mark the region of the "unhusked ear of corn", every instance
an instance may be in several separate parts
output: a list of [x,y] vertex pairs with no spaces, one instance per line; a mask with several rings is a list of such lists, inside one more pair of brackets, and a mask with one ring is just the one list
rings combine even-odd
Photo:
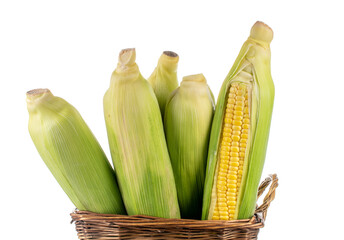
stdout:
[[180,209],[182,218],[200,219],[202,211],[202,202],[207,156],[209,138],[211,125],[214,109],[214,99],[202,73],[185,77],[178,88],[172,93],[166,105],[164,121],[166,137],[175,178]]
[[167,218],[180,218],[180,215],[174,178],[165,138],[161,115],[158,103],[153,90],[148,81],[143,78],[135,61],[136,54],[134,49],[126,49],[121,51],[118,64],[116,69],[112,74],[110,86],[104,97],[104,113],[112,158],[114,164],[125,206],[129,215],[146,215]]
[[172,92],[174,90],[178,87],[177,72],[177,67],[179,59],[179,56],[175,53],[171,51],[164,51],[160,57],[157,66],[151,75],[148,79],[149,82],[153,88],[154,91],[157,98],[162,115],[163,116],[164,114],[166,102],[169,96]]
[[115,174],[102,149],[92,133],[76,109],[63,99],[55,96],[47,89],[37,89],[27,92],[27,104],[29,115],[29,131],[33,141],[38,151],[45,163],[60,185],[78,209],[101,213],[125,214],[125,210],[116,181]]
[[252,28],[250,36],[244,44],[233,66],[225,80],[220,91],[213,121],[209,147],[207,169],[204,194],[202,219],[213,219],[228,220],[249,218],[254,214],[259,183],[265,158],[274,98],[274,86],[270,71],[270,43],[273,37],[273,32],[268,26],[261,22],[256,22]]

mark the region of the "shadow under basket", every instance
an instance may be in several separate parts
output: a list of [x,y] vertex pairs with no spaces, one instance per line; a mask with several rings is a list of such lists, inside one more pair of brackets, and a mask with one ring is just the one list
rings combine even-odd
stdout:
[[276,173],[268,177],[259,185],[258,198],[262,195],[265,189],[270,185],[269,191],[265,196],[262,204],[256,207],[255,215],[250,219],[228,221],[216,220],[200,220],[178,219],[169,219],[139,215],[133,216],[106,214],[101,214],[85,211],[76,211],[71,214],[72,220],[75,224],[79,239],[83,240],[90,239],[104,240],[127,239],[196,239],[200,240],[221,239],[229,239],[252,240],[256,239],[260,228],[264,227],[268,207],[275,197],[275,191],[278,185],[278,179]]

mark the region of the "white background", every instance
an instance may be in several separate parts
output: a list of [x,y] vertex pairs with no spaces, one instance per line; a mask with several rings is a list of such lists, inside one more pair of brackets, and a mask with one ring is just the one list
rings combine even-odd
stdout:
[[70,224],[69,213],[75,209],[40,158],[27,131],[28,116],[25,99],[26,91],[36,88],[48,88],[56,95],[64,98],[77,108],[96,136],[106,152],[110,157],[102,109],[102,98],[109,84],[110,76],[116,65],[118,52],[123,48],[136,47],[138,64],[143,75],[147,78],[153,70],[163,50],[173,50],[180,55],[178,77],[203,72],[216,97],[223,81],[255,21],[262,20],[274,30],[274,39],[271,45],[272,55],[272,73],[276,90],[276,96],[270,138],[263,177],[271,173],[278,173],[280,183],[275,200],[269,208],[266,225],[259,234],[259,239],[338,239],[342,237],[343,195],[343,164],[344,132],[343,123],[344,83],[343,70],[344,42],[343,31],[344,15],[339,1],[207,1],[40,1],[1,1],[0,6],[0,107],[0,160],[0,239],[72,240],[77,238],[74,226]]

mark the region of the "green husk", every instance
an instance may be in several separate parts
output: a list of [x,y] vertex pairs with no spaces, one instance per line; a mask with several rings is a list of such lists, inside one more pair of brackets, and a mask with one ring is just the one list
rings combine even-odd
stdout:
[[157,66],[151,75],[148,79],[148,81],[152,86],[158,101],[160,109],[162,116],[164,115],[166,102],[170,94],[178,87],[177,72],[177,67],[179,59],[179,56],[175,53],[171,51],[164,51],[160,57]]
[[110,86],[104,97],[104,113],[112,158],[114,164],[125,206],[129,215],[146,215],[167,218],[180,218],[176,188],[171,164],[166,143],[165,138],[161,115],[158,103],[153,90],[149,83],[142,76],[135,61],[136,56],[135,49],[126,49],[121,51],[119,58],[119,62],[116,69],[112,74]]
[[226,105],[227,95],[232,82],[240,80],[239,74],[245,69],[253,70],[253,82],[248,84],[253,85],[252,92],[251,127],[249,152],[247,155],[247,162],[246,169],[244,169],[242,185],[240,190],[238,199],[239,203],[239,211],[237,215],[237,219],[245,219],[250,218],[254,214],[258,187],[264,165],[272,113],[274,97],[274,85],[271,77],[270,66],[270,43],[273,37],[273,32],[268,26],[261,22],[258,22],[252,27],[250,36],[244,44],[234,64],[224,82],[220,91],[213,121],[208,154],[208,158],[203,204],[202,219],[210,219],[212,214],[212,193],[215,182],[214,180],[218,157],[218,149],[221,136],[221,132]]
[[76,109],[62,98],[56,97],[47,89],[35,89],[27,93],[27,105],[29,113],[29,131],[33,141],[39,153],[47,166],[64,191],[79,210],[86,210],[98,213],[102,213],[125,214],[125,210],[116,181],[115,174],[102,149],[92,133]]
[[208,146],[211,125],[214,109],[214,100],[210,89],[207,84],[203,74],[184,77],[180,86],[173,93],[167,101],[164,120],[166,137],[176,183],[179,203],[182,218],[201,219],[203,193]]

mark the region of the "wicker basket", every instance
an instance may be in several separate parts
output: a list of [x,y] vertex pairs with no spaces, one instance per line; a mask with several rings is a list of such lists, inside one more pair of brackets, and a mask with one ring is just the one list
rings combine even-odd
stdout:
[[268,208],[275,195],[275,190],[278,185],[278,177],[274,174],[265,179],[259,187],[258,198],[260,197],[266,188],[270,185],[269,191],[264,198],[263,203],[256,208],[255,215],[250,219],[230,221],[206,220],[168,219],[146,216],[131,216],[104,214],[100,214],[84,211],[76,211],[71,214],[72,220],[75,224],[79,239],[83,240],[90,239],[106,240],[125,239],[194,239],[202,240],[219,239],[229,239],[252,240],[256,239],[260,228],[264,227],[264,222],[266,218]]

